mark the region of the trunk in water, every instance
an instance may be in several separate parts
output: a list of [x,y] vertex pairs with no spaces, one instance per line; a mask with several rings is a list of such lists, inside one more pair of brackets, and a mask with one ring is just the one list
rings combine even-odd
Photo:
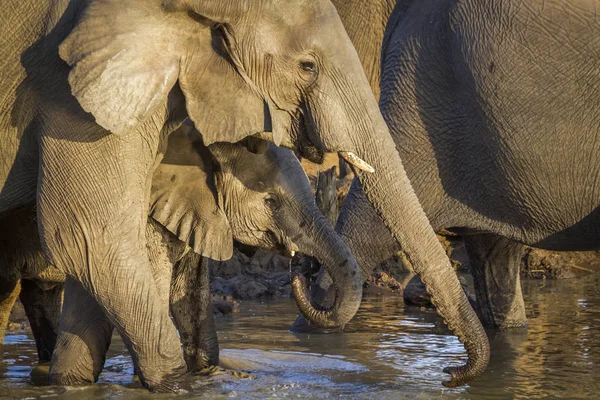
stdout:
[[312,250],[312,254],[325,268],[330,275],[333,282],[333,289],[335,296],[332,307],[316,309],[311,305],[304,278],[300,275],[295,275],[292,282],[292,287],[299,309],[304,317],[311,323],[319,327],[329,329],[344,326],[356,314],[362,299],[362,276],[355,260],[346,245],[341,238],[326,221],[322,214],[315,212],[317,216],[306,231],[310,234],[304,234],[297,245],[304,251]]
[[416,273],[420,275],[439,313],[453,332],[464,345],[469,356],[466,366],[447,368],[443,370],[451,375],[451,380],[443,384],[450,387],[458,386],[466,383],[483,372],[489,361],[489,342],[481,324],[465,295],[447,256],[436,236],[417,198],[405,172],[394,143],[380,115],[379,131],[355,143],[358,156],[374,167],[375,173],[367,173],[354,168],[357,176],[367,197],[395,238],[400,243]]
[[[369,201],[406,254],[409,261],[426,286],[439,313],[466,348],[469,358],[465,366],[445,370],[453,377],[445,385],[454,386],[464,384],[483,372],[489,360],[489,343],[482,326],[464,293],[448,258],[433,230],[408,179],[398,152],[378,105],[373,96],[368,82],[359,64],[349,61],[357,59],[356,52],[348,51],[345,64],[340,66],[335,79],[320,82],[321,89],[309,104],[311,110],[320,110],[309,115],[316,117],[314,127],[318,130],[327,150],[334,150],[351,164]],[[344,93],[343,98],[339,99],[322,93]],[[343,59],[344,52],[341,46],[337,54]],[[346,135],[340,136],[339,131],[346,131]],[[327,112],[335,114],[326,119]],[[390,107],[399,106],[391,101]]]

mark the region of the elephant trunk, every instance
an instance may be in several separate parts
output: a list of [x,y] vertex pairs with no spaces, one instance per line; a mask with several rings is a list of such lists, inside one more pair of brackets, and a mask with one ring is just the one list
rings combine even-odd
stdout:
[[443,383],[450,387],[461,385],[481,374],[485,369],[489,360],[489,342],[481,324],[464,293],[448,258],[433,230],[410,183],[394,143],[380,114],[373,112],[372,116],[376,130],[368,135],[360,134],[360,139],[354,141],[357,154],[375,168],[375,173],[370,173],[354,168],[357,176],[367,197],[406,254],[416,273],[419,274],[440,314],[450,328],[464,345],[468,354],[468,363],[460,367],[447,368],[443,370],[451,375],[451,380]]
[[341,238],[328,223],[324,217],[319,213],[312,223],[312,228],[307,231],[314,234],[305,234],[297,240],[297,245],[303,252],[312,254],[325,268],[331,277],[334,294],[333,306],[327,308],[321,307],[317,309],[311,304],[304,278],[298,274],[294,276],[292,283],[293,292],[300,311],[309,322],[319,327],[329,329],[344,326],[357,313],[362,297],[362,276],[355,260],[348,248]]
[[[308,103],[313,121],[314,132],[320,132],[318,138],[324,149],[336,151],[353,165],[353,169],[370,203],[406,254],[416,273],[420,275],[439,313],[466,348],[469,358],[465,367],[445,369],[452,377],[447,386],[461,385],[481,374],[489,362],[489,342],[481,324],[463,291],[444,249],[438,240],[412,187],[386,123],[395,128],[394,121],[385,121],[386,107],[396,107],[404,99],[390,98],[381,98],[381,111],[371,92],[369,84],[358,62],[350,62],[357,59],[357,52],[340,47],[337,55],[346,62],[332,69],[331,80],[320,82],[320,89]],[[342,97],[335,97],[324,93],[344,93]],[[408,136],[411,132],[398,132]],[[346,132],[342,137],[338,132]],[[354,157],[347,157],[351,152]]]

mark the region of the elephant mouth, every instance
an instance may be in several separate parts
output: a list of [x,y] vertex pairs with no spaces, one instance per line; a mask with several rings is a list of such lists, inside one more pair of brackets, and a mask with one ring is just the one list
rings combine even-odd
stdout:
[[265,233],[271,245],[266,249],[288,258],[293,259],[297,256],[299,250],[298,247],[284,238],[279,238],[274,232],[270,231],[266,231]]
[[319,164],[323,163],[325,154],[322,143],[319,140],[314,128],[315,125],[305,119],[310,117],[303,102],[296,117],[292,127],[292,134],[295,134],[295,141],[296,153],[302,157],[314,163]]
[[296,145],[296,153],[302,157],[314,163],[319,164],[323,163],[325,154],[322,148],[318,147],[315,143],[312,142],[308,136],[304,135],[300,135],[299,140]]
[[308,141],[308,144],[297,147],[297,153],[302,157],[308,160],[313,163],[322,164],[324,160],[324,154],[325,154],[323,150],[318,148],[312,143]]
[[[300,133],[296,135],[296,153],[314,163],[318,164],[322,164],[324,160],[325,149],[316,131],[314,124],[306,120],[308,114],[305,109],[301,108],[302,112],[300,114],[296,131]],[[371,173],[375,172],[374,168],[355,153],[351,151],[338,151],[338,154],[347,162],[356,168],[363,171]]]
[[[258,240],[254,242],[251,246],[257,248],[260,248],[286,257],[290,257],[290,252],[287,245],[277,236],[277,234],[270,230],[258,230],[253,232],[255,232],[255,236]],[[247,244],[242,247],[250,247]]]

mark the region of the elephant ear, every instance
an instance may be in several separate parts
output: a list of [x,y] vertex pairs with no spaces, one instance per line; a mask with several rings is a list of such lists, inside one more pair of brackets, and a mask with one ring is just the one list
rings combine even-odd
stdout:
[[179,49],[181,45],[179,38],[169,33],[168,21],[160,19],[165,17],[158,2],[148,2],[144,7],[124,6],[127,2],[112,0],[97,0],[91,2],[80,15],[77,25],[59,47],[59,56],[72,67],[68,77],[72,93],[78,100],[83,109],[93,115],[99,125],[116,134],[128,132],[147,120],[158,108],[165,103],[169,92],[177,80],[179,72]]
[[212,169],[211,154],[203,144],[199,133],[192,128],[184,126],[170,135],[167,152],[163,161],[157,168],[153,177],[151,193],[150,216],[191,247],[197,253],[216,260],[226,260],[231,258],[233,250],[233,237],[227,217],[219,207]]
[[[208,146],[216,142],[224,142],[235,143],[249,136],[271,129],[270,115],[266,104],[253,83],[239,73],[230,57],[221,28],[212,25],[211,30],[212,40],[210,44],[205,42],[195,44],[197,51],[187,54],[183,59],[179,82],[186,99],[186,107],[189,115],[196,127],[202,134],[204,144]],[[200,60],[207,53],[211,55],[209,60]]]
[[84,110],[91,113],[99,125],[116,134],[129,132],[148,120],[161,107],[165,106],[168,94],[178,80],[185,97],[188,112],[202,133],[207,145],[217,141],[236,142],[247,136],[264,131],[271,121],[265,114],[264,101],[237,72],[224,48],[215,22],[197,14],[165,8],[160,0],[143,2],[115,0],[94,0],[80,13],[75,27],[59,48],[59,54],[72,68],[69,74],[69,82],[72,92]]

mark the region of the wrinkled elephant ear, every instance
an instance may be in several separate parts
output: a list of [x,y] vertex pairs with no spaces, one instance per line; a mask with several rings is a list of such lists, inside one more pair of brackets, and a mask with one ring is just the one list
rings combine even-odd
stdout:
[[[242,51],[237,46],[237,40],[232,35],[228,27],[246,16],[255,2],[238,0],[165,0],[164,4],[167,9],[195,13],[216,22],[212,27],[212,47],[221,57],[213,60],[201,70],[197,68],[201,63],[184,61],[181,65],[188,65],[192,67],[182,71],[182,88],[186,94],[188,113],[203,135],[204,142],[207,146],[222,140],[222,132],[229,132],[227,142],[237,142],[247,136],[262,132],[272,132],[271,139],[277,145],[283,144],[291,148],[288,135],[291,123],[290,114],[277,108],[272,101],[263,101],[264,96],[246,73],[244,66],[238,56]],[[201,106],[208,106],[212,113],[205,113]],[[200,79],[211,84],[207,85],[198,84]],[[186,91],[187,87],[195,88],[195,92]]]
[[59,48],[60,57],[72,67],[68,77],[72,93],[78,100],[83,109],[93,115],[99,125],[112,132],[118,134],[130,132],[156,112],[159,106],[164,104],[171,89],[176,83],[179,73],[179,56],[177,51],[181,44],[175,41],[160,28],[160,5],[143,7],[125,7],[114,0],[102,1],[92,1],[82,13],[75,27]]
[[[202,133],[204,144],[208,146],[216,142],[237,142],[249,136],[268,130],[271,124],[265,103],[258,93],[250,86],[248,81],[241,76],[233,65],[224,45],[224,41],[215,28],[210,28],[213,39],[212,43],[196,43],[194,52],[187,54],[182,60],[182,69],[180,75],[180,85],[186,99],[186,108],[197,129]],[[209,60],[200,60],[207,54],[212,54]]]
[[[148,1],[141,7],[119,0],[94,0],[80,13],[74,29],[59,47],[59,56],[72,67],[68,78],[72,92],[84,110],[92,114],[99,125],[116,134],[127,133],[137,128],[166,105],[169,92],[178,81],[186,99],[186,106],[189,114],[203,134],[205,144],[221,141],[236,142],[247,136],[261,132],[271,125],[262,97],[253,90],[233,65],[213,20],[221,14],[204,16],[170,7],[167,1]],[[216,9],[206,9],[207,13],[216,13]]]
[[184,126],[170,135],[168,148],[162,163],[157,168],[153,177],[151,195],[150,216],[191,247],[197,253],[216,260],[226,260],[231,258],[233,250],[233,239],[230,226],[225,214],[218,206],[217,195],[211,167],[211,154],[203,144],[199,133],[189,126]]

